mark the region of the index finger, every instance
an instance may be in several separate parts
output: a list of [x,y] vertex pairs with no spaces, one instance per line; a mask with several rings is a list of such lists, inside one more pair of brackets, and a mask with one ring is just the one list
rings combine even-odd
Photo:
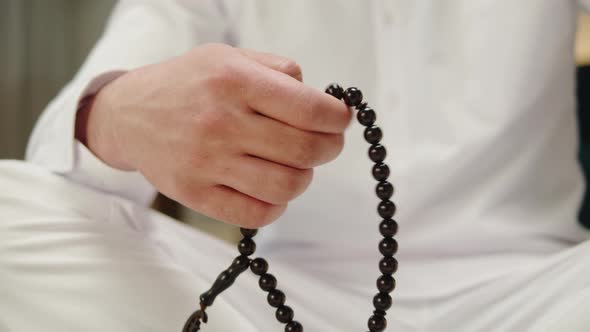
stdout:
[[343,102],[323,92],[310,87],[295,79],[282,73],[256,63],[250,65],[251,73],[246,74],[247,79],[245,93],[245,98],[249,107],[266,116],[285,123],[297,128],[308,131],[337,134],[342,133],[348,126],[352,117],[351,112]]

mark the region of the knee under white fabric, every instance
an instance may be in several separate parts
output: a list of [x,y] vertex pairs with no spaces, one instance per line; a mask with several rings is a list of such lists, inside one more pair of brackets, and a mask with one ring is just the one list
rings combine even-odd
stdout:
[[[159,214],[118,197],[105,195],[72,183],[37,167],[18,162],[0,162],[0,295],[0,329],[7,332],[30,331],[179,331],[190,313],[196,309],[199,294],[208,288],[219,272],[230,263],[236,252],[232,246],[209,237]],[[391,330],[403,332],[434,331],[482,331],[531,332],[546,331],[582,332],[588,329],[588,320],[590,261],[590,243],[586,242],[552,256],[539,257],[517,268],[508,269],[484,282],[443,295],[394,293],[394,305],[388,317]],[[338,274],[322,276],[281,260],[280,255],[270,259],[270,271],[278,277],[280,287],[287,295],[287,301],[308,331],[365,331],[366,320],[371,311],[372,283],[355,283],[340,276],[358,267],[352,265]],[[202,331],[280,331],[282,327],[274,318],[274,311],[266,304],[265,293],[258,289],[256,277],[247,272],[240,277],[234,286],[220,296],[210,310],[210,322]],[[441,276],[446,272],[437,266],[425,265],[422,272]],[[406,283],[411,279],[402,265],[399,271]],[[366,280],[374,279],[377,269],[369,269]]]

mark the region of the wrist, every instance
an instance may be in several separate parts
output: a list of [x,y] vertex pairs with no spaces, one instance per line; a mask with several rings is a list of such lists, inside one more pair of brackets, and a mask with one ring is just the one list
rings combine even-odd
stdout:
[[95,156],[108,165],[116,169],[129,171],[134,169],[121,152],[120,146],[120,142],[116,134],[116,127],[113,104],[109,101],[108,88],[106,85],[95,94],[86,97],[80,102],[80,106],[76,118],[75,135],[76,139],[86,146]]

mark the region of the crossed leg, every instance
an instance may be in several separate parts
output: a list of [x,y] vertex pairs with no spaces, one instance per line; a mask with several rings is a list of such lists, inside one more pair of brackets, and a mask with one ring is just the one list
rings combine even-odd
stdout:
[[529,266],[524,266],[487,283],[451,297],[433,300],[429,304],[432,313],[429,326],[424,330],[455,331],[548,332],[590,332],[590,241],[587,241]]

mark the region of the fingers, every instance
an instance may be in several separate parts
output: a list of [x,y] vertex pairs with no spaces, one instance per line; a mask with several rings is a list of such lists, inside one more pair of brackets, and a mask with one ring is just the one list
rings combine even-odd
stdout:
[[177,185],[174,192],[180,196],[169,195],[188,207],[215,219],[248,228],[257,228],[271,223],[284,213],[288,203],[293,199],[303,193],[312,181],[313,170],[301,170],[281,165],[247,155],[236,156],[229,162],[219,162],[213,171],[208,172],[207,184],[193,177],[185,177],[176,181]]
[[351,119],[351,113],[344,103],[323,92],[314,89],[282,73],[262,65],[257,61],[249,66],[244,76],[245,81],[244,98],[249,107],[264,115],[303,130],[334,134],[343,132],[349,124]]
[[224,185],[232,188],[244,194],[264,202],[275,205],[281,205],[286,204],[304,192],[311,182],[313,175],[313,169],[301,170],[281,165],[251,156],[246,155],[237,157],[239,158],[225,167],[218,173],[216,181]]
[[240,148],[247,154],[280,164],[299,169],[309,169],[326,163],[336,158],[343,148],[344,138],[342,134],[330,134],[305,131],[298,129],[256,113],[250,113],[244,123],[244,129],[241,133]]
[[238,49],[242,54],[255,61],[265,66],[288,75],[298,80],[298,81],[302,81],[302,71],[299,65],[294,61],[288,58],[276,55],[269,53],[259,52],[247,49]]
[[196,210],[210,217],[228,223],[248,228],[258,228],[271,223],[284,213],[287,205],[276,205],[267,203],[247,195],[228,187],[221,185],[216,185],[207,189],[204,195],[198,199],[198,207],[191,207]]
[[[188,157],[166,173],[176,175],[175,179],[158,181],[158,176],[153,176],[169,196],[197,211],[216,219],[245,227],[256,228],[272,222],[284,212],[288,203],[303,192],[312,180],[314,167],[334,159],[342,149],[343,133],[352,118],[351,112],[343,102],[303,84],[301,69],[293,60],[271,54],[213,45],[199,48],[180,67],[177,77],[193,70],[201,70],[200,74],[187,85],[188,94],[178,98],[174,94],[169,101],[171,109],[193,110],[172,128],[188,128],[182,135],[172,130],[165,138],[178,141]],[[166,155],[166,150],[175,145],[168,144],[155,156],[153,174],[161,174],[158,156]],[[157,122],[165,124],[168,119],[181,118],[169,116],[169,110]]]

